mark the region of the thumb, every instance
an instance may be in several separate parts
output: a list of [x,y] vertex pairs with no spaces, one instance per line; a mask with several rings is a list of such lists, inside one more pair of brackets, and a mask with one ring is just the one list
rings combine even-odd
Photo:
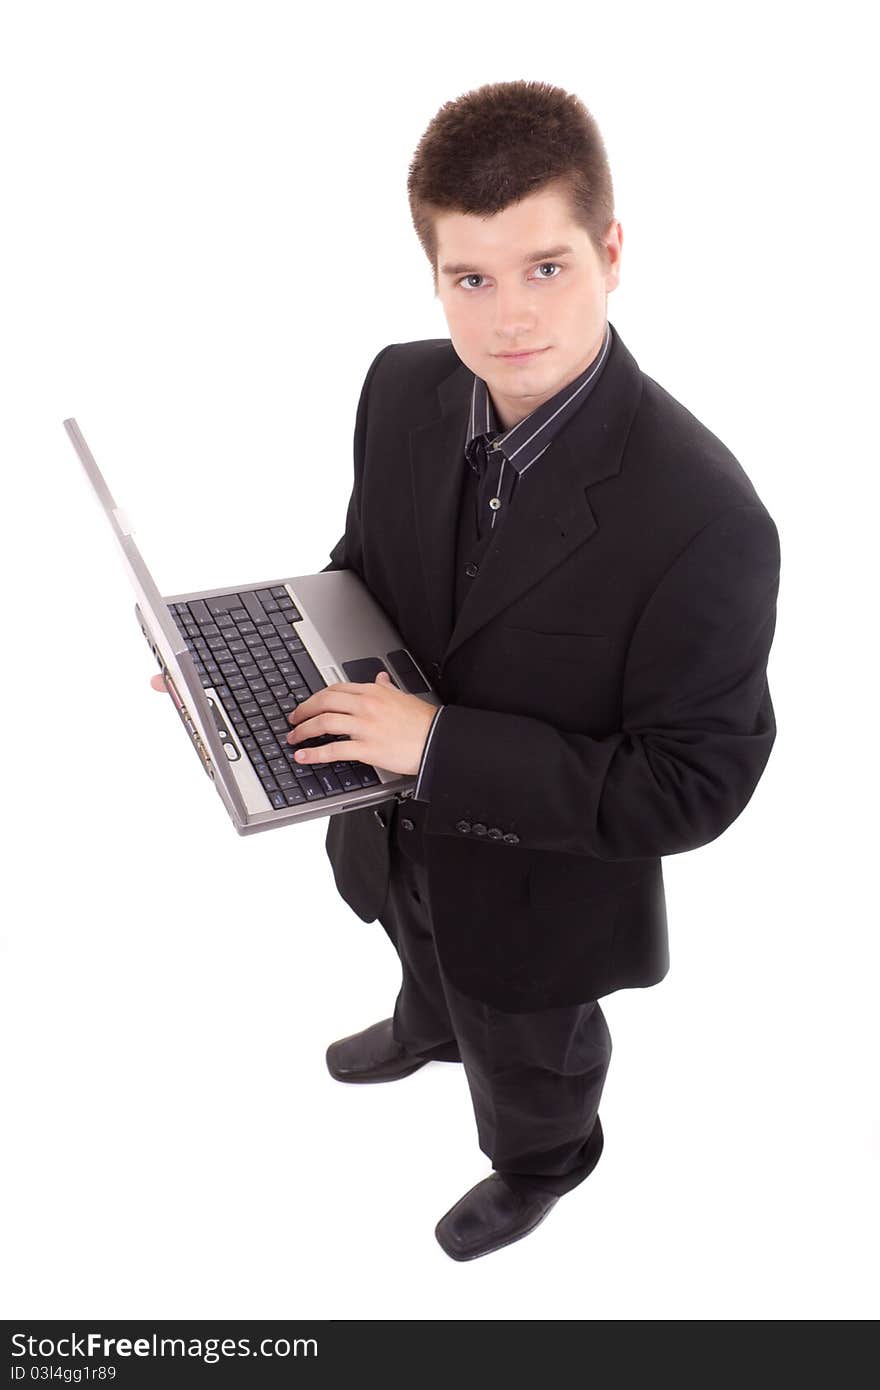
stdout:
[[383,683],[389,683],[391,678],[388,672],[384,670],[380,670],[377,675],[377,681],[380,680],[385,682]]

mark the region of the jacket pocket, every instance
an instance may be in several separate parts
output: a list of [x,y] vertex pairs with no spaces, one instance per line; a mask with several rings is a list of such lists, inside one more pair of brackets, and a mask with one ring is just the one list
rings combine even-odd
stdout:
[[509,625],[501,625],[502,640],[509,646],[518,646],[525,650],[531,649],[550,658],[582,662],[591,650],[598,652],[610,647],[614,639],[608,634],[597,632],[588,633],[564,631],[549,631]]
[[546,851],[536,852],[530,870],[528,884],[529,905],[544,909],[579,904],[586,907],[598,900],[611,895],[624,893],[650,870],[652,861],[606,861],[588,857]]

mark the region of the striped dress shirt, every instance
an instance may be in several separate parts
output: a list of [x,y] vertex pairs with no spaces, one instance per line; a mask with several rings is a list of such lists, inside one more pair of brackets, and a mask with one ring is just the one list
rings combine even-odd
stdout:
[[[568,383],[524,419],[507,430],[499,429],[493,403],[486,382],[474,375],[464,456],[476,480],[476,530],[484,544],[491,538],[512,503],[518,480],[543,454],[576,411],[582,408],[599,378],[611,345],[610,329],[607,320],[602,345],[594,358],[578,377]],[[440,704],[427,733],[413,794],[414,799],[427,802],[429,798],[430,752],[440,717],[446,705]],[[468,565],[466,574],[476,573],[476,565]]]

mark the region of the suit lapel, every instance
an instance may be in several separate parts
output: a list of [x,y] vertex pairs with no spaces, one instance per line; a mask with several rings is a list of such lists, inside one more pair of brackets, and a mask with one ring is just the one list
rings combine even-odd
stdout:
[[465,466],[464,451],[473,375],[462,362],[437,387],[440,417],[412,429],[409,435],[415,525],[426,592],[444,665],[452,652],[592,536],[599,528],[586,489],[619,471],[627,435],[641,396],[641,372],[612,325],[612,348],[595,391],[541,456],[517,481],[510,511],[496,537],[490,540],[472,586],[456,620],[454,613],[456,526]]

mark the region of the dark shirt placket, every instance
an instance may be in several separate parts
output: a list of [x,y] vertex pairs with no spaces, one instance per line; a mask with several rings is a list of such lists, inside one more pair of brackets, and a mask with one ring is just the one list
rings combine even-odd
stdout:
[[[491,541],[495,538],[514,499],[521,475],[539,460],[570,419],[588,400],[607,360],[612,342],[610,326],[607,322],[600,351],[582,373],[524,419],[507,430],[500,429],[488,388],[483,380],[474,376],[465,449],[465,481],[462,489],[457,528],[453,619],[457,620]],[[429,753],[433,734],[445,706],[439,706],[424,746],[413,797],[425,801],[429,800],[430,762]],[[530,486],[540,485],[540,476],[530,479]],[[491,506],[492,499],[496,497],[501,505]]]

